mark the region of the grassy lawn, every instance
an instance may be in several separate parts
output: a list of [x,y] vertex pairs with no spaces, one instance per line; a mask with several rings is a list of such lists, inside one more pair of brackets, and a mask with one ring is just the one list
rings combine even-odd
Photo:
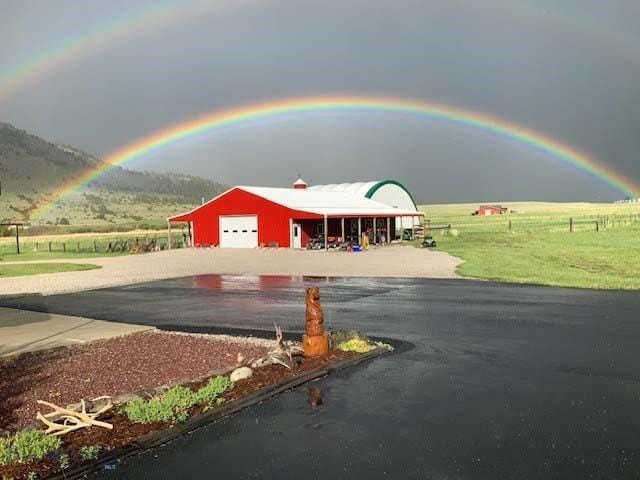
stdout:
[[36,263],[32,264],[24,264],[0,265],[0,278],[10,277],[31,275],[62,272],[92,270],[99,268],[99,266],[90,264],[60,263]]
[[126,255],[129,253],[110,253],[106,254],[100,252],[96,253],[88,252],[64,252],[60,251],[46,252],[36,252],[28,251],[20,254],[12,253],[6,253],[1,255],[0,259],[6,262],[50,260],[65,259],[71,259],[94,258],[110,256],[115,256]]
[[[460,274],[469,277],[511,282],[585,288],[614,289],[640,289],[640,222],[630,216],[640,213],[640,206],[615,206],[610,205],[568,204],[549,205],[525,204],[529,207],[520,213],[490,218],[470,217],[468,206],[424,206],[432,225],[452,224],[452,235],[433,230],[439,248],[465,260],[458,270]],[[601,218],[609,214],[608,227],[596,232],[594,219]],[[570,233],[568,227],[570,215],[575,218],[574,232]],[[505,204],[515,209],[524,204]],[[512,232],[508,228],[508,221],[512,221]]]

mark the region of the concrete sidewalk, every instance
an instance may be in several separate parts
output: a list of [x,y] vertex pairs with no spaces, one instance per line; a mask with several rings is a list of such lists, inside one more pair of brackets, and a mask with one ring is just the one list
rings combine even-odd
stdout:
[[21,353],[46,349],[54,347],[85,343],[93,340],[109,338],[151,329],[145,326],[109,322],[65,315],[52,314],[20,310],[0,307],[0,357],[5,357]]

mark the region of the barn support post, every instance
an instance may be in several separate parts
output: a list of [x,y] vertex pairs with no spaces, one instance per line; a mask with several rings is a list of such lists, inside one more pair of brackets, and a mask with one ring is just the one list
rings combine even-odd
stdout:
[[345,236],[345,221],[344,217],[342,218],[341,219],[341,236],[342,240],[340,241],[344,242],[346,241]]
[[324,239],[325,251],[328,251],[328,218],[326,214],[324,216]]
[[387,217],[387,229],[386,236],[387,240],[386,243],[389,244],[391,243],[390,228],[390,217]]
[[362,232],[361,217],[358,217],[358,244],[360,245],[362,238]]
[[377,217],[373,217],[373,244],[376,245],[377,245]]
[[167,220],[167,227],[168,241],[167,245],[169,250],[171,249],[171,224],[170,220]]
[[188,223],[187,221],[188,229],[188,246],[191,247],[193,246],[192,235],[191,224],[190,220]]

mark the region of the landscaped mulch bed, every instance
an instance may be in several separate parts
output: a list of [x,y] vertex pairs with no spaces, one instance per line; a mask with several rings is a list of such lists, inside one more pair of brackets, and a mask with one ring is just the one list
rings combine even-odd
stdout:
[[[169,428],[173,426],[168,422],[157,423],[145,425],[131,422],[124,414],[115,409],[99,419],[113,424],[113,430],[92,427],[69,433],[63,437],[65,452],[69,454],[72,465],[80,460],[79,453],[83,446],[100,445],[104,451],[130,444],[141,437],[152,432]],[[278,365],[272,365],[254,370],[253,376],[248,379],[237,382],[232,389],[227,391],[223,396],[226,404],[244,397],[258,391],[312,371],[352,358],[358,354],[351,352],[345,352],[338,350],[332,350],[328,355],[314,358],[302,358],[300,362],[290,370]],[[43,461],[24,464],[0,467],[0,475],[18,478],[25,478],[30,472],[34,472],[41,478],[57,473],[59,466],[57,458],[52,457]],[[198,416],[204,412],[202,406],[195,406],[190,411],[190,417]],[[195,389],[205,384],[206,379],[185,384]]]
[[11,430],[20,429],[34,423],[38,409],[37,400],[45,400],[61,406],[104,395],[116,396],[204,377],[215,371],[223,371],[235,366],[238,352],[248,359],[263,356],[274,345],[273,341],[254,338],[231,337],[223,335],[189,335],[156,331],[148,331],[44,353],[31,353],[0,361],[0,428]]

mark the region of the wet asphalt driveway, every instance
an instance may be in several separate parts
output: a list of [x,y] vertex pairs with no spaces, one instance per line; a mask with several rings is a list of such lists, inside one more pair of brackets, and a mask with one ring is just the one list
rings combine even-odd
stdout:
[[[270,329],[275,320],[287,330],[303,330],[304,286],[320,285],[327,326],[334,329],[354,329],[411,343],[395,353],[317,381],[222,420],[163,447],[131,459],[102,474],[99,478],[337,478],[527,479],[640,478],[640,294],[631,292],[605,292],[507,285],[459,280],[446,280],[201,276],[66,295],[2,300],[0,305],[110,320],[198,330],[220,327]],[[308,403],[309,388],[320,388],[325,402],[315,408]]]

